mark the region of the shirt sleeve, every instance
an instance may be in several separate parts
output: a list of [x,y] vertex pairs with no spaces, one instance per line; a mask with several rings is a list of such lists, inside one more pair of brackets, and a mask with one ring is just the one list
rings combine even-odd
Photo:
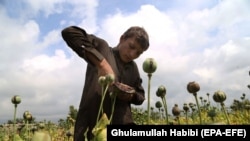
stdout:
[[70,48],[74,51],[81,57],[87,61],[89,61],[86,56],[86,52],[88,52],[95,56],[97,59],[101,61],[104,57],[103,56],[98,50],[96,47],[97,42],[98,38],[96,36],[89,34],[87,34],[85,30],[76,26],[71,26],[62,30],[62,36],[65,41]]

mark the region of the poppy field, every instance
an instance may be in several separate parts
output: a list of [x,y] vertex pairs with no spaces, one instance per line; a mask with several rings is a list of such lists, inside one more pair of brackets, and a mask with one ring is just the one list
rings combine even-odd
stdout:
[[[188,103],[184,103],[181,105],[176,104],[169,108],[168,106],[166,97],[167,91],[164,85],[159,86],[155,94],[159,99],[154,105],[150,105],[150,82],[152,75],[156,69],[156,63],[151,57],[143,63],[143,69],[148,75],[148,93],[147,97],[148,101],[148,105],[147,109],[132,107],[132,112],[134,120],[137,125],[189,125],[246,125],[250,124],[250,101],[246,98],[246,94],[243,93],[241,97],[235,99],[231,105],[225,105],[225,101],[227,100],[227,96],[225,92],[220,90],[216,91],[212,94],[207,93],[205,97],[199,96],[200,84],[194,81],[190,81],[187,85],[187,92],[193,96],[193,102]],[[57,124],[50,121],[35,121],[34,115],[28,111],[23,112],[23,118],[16,118],[16,113],[18,109],[18,106],[21,102],[21,97],[15,94],[9,101],[13,103],[14,109],[14,118],[7,123],[0,125],[0,140],[3,141],[73,141],[73,137],[74,127],[77,111],[74,107],[70,106],[69,114],[65,115],[65,119],[60,119]],[[93,130],[95,136],[94,141],[101,141],[106,140],[105,132],[106,130],[106,125],[110,124],[112,118],[112,114],[109,120],[102,111],[102,102],[101,100],[100,109],[97,118],[96,126]],[[105,96],[107,88],[114,79],[113,76],[108,75],[106,76],[101,76],[99,80],[100,85],[103,87],[103,96]],[[116,96],[115,92],[112,96],[113,100],[113,110],[115,103]],[[215,106],[210,103],[214,102],[218,105]],[[248,86],[250,90],[250,85],[248,85]],[[171,111],[167,110],[171,108]]]

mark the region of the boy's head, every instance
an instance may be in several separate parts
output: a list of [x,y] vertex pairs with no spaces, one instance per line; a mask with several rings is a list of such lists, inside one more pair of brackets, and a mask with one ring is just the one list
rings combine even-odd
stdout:
[[144,29],[144,28],[136,26],[132,26],[124,32],[120,38],[120,42],[119,42],[118,46],[120,57],[123,62],[127,63],[139,57],[142,53],[148,49],[149,45],[149,38],[147,33]]
[[124,32],[122,36],[125,38],[123,39],[132,38],[130,37],[135,37],[135,39],[140,45],[145,52],[148,49],[149,45],[149,38],[147,33],[143,27],[135,26],[133,26],[131,27]]

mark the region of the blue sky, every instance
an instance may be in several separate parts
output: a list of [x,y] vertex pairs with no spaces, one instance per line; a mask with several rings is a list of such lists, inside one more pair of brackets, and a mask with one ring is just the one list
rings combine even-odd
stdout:
[[[57,122],[61,118],[66,118],[71,104],[78,108],[84,82],[86,63],[67,47],[61,36],[61,29],[71,25],[76,25],[85,28],[88,32],[96,35],[108,41],[111,46],[116,46],[121,35],[129,26],[138,25],[144,27],[148,32],[150,39],[150,49],[141,55],[136,61],[140,70],[145,90],[147,90],[147,76],[142,69],[142,64],[145,59],[150,57],[155,59],[157,63],[157,69],[151,79],[151,107],[159,100],[155,93],[159,85],[164,85],[167,89],[167,104],[170,109],[177,103],[181,108],[184,103],[195,102],[194,97],[185,90],[188,82],[195,81],[199,83],[202,88],[197,95],[205,98],[208,92],[212,96],[215,91],[222,90],[227,94],[226,106],[230,106],[234,99],[239,99],[244,92],[249,99],[249,90],[247,86],[250,82],[249,76],[250,66],[250,59],[249,55],[250,49],[250,1],[246,0],[231,1],[227,0],[154,0],[91,0],[73,0],[69,1],[63,0],[2,0],[0,4],[0,40],[1,44],[0,53],[0,122],[5,122],[13,117],[14,106],[11,102],[12,95],[20,95],[22,101],[18,106],[17,116],[21,118],[24,111],[30,111],[37,121],[46,119]],[[147,108],[147,99],[143,104],[137,108]]]

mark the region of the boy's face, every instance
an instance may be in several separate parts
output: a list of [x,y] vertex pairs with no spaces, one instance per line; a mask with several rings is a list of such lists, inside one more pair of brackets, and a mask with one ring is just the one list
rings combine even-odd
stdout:
[[122,61],[126,63],[127,63],[139,57],[144,51],[140,45],[135,39],[136,38],[129,38],[125,39],[122,37],[121,37],[119,45],[118,44],[119,52],[120,56]]

